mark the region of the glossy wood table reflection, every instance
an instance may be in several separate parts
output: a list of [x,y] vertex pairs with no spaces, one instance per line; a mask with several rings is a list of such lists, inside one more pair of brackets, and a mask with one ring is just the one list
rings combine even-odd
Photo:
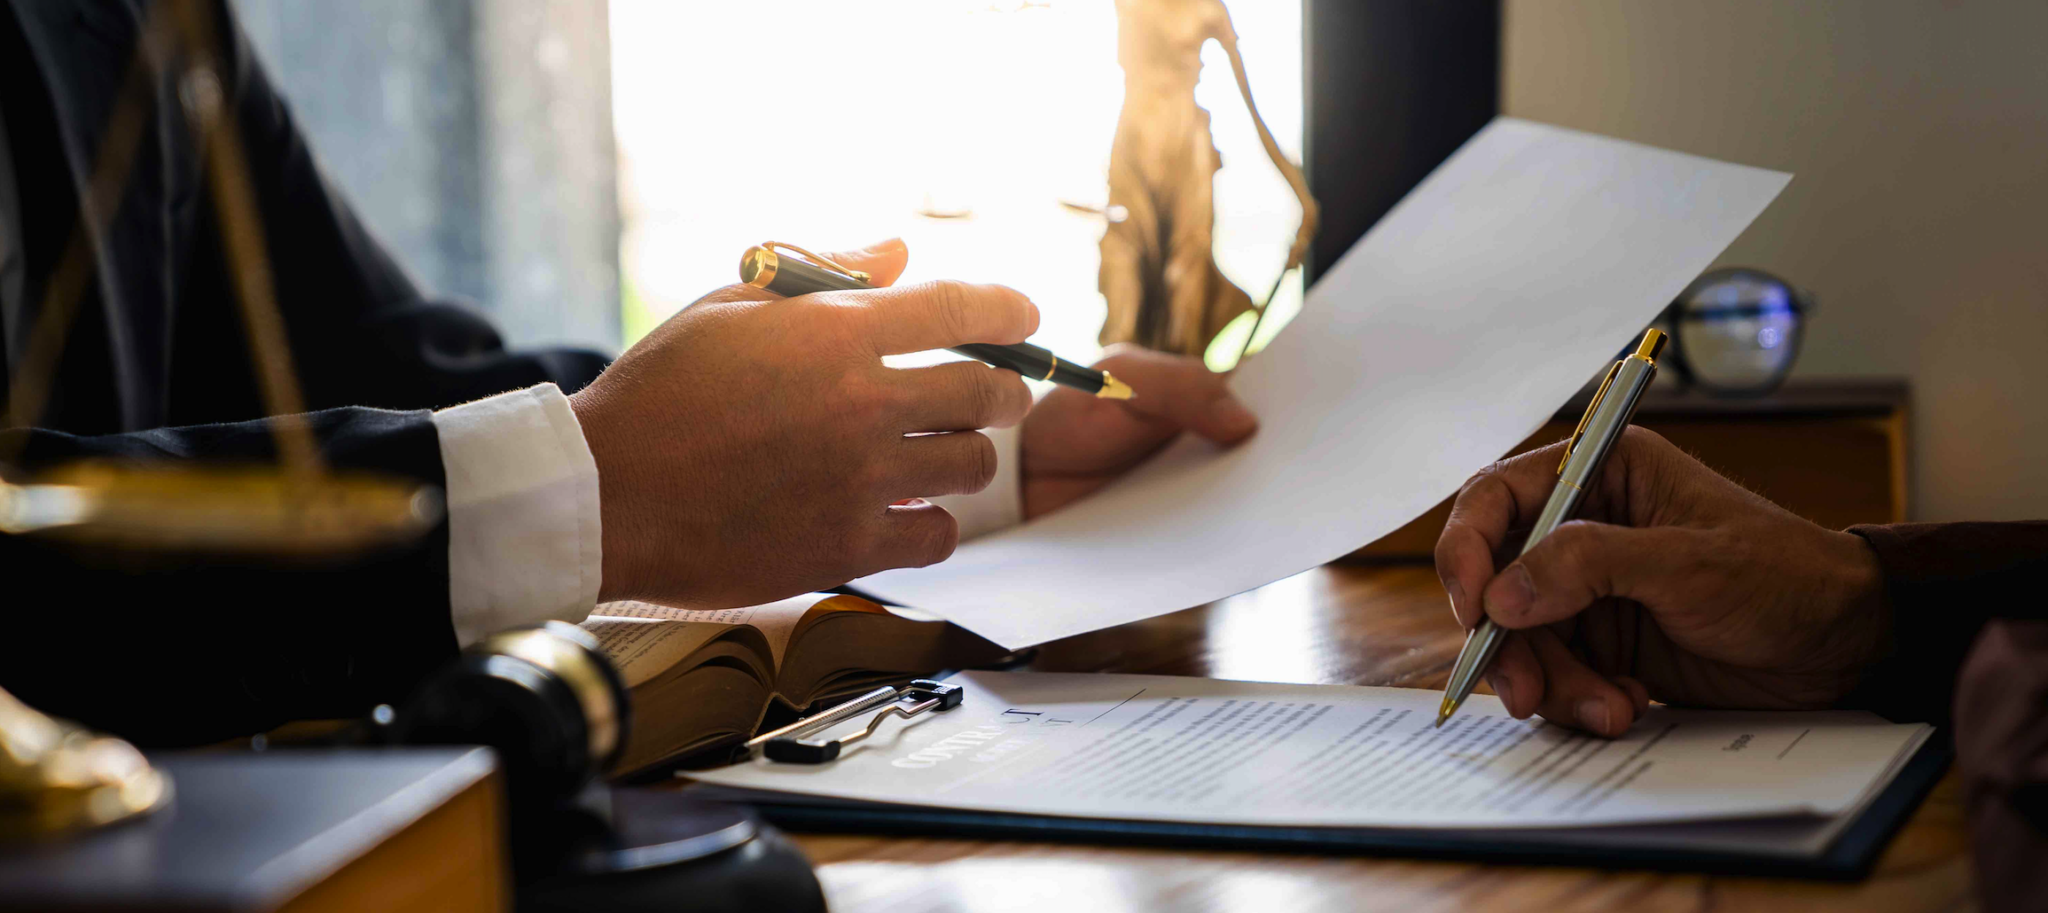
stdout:
[[[1292,911],[1533,909],[1571,911],[1850,909],[1920,911],[1971,909],[1970,874],[1954,776],[1942,783],[1889,847],[1874,874],[1863,883],[1847,884],[1392,859],[1128,848],[1065,844],[807,834],[796,838],[814,862],[836,913],[1040,910],[1067,913],[1089,910]],[[1309,572],[1219,603],[1044,646],[1033,669],[1193,675],[1248,680],[1441,688],[1462,640],[1433,571],[1427,566],[1333,566]]]

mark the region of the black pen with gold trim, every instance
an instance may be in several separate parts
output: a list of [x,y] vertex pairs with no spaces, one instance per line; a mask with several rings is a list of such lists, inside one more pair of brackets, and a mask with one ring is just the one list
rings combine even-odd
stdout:
[[[741,260],[740,277],[743,283],[785,297],[830,290],[872,289],[868,274],[841,266],[829,259],[791,245],[771,241],[748,249]],[[1106,399],[1131,399],[1134,395],[1132,388],[1105,372],[1061,359],[1045,348],[1027,343],[1009,344],[965,344],[948,349],[995,367],[1012,370],[1028,378],[1049,381]],[[777,247],[801,256],[793,257],[777,253]]]

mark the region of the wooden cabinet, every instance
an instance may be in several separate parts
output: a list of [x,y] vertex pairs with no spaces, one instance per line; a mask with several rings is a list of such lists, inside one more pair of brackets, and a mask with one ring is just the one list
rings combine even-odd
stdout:
[[[1791,383],[1765,398],[1717,399],[1700,394],[1653,388],[1639,405],[1635,423],[1658,432],[1711,467],[1794,512],[1829,528],[1904,521],[1908,504],[1907,476],[1908,388],[1903,380],[1817,380]],[[1449,499],[1414,521],[1352,555],[1353,559],[1420,560],[1429,558],[1449,512]],[[1590,391],[1584,391],[1559,411],[1554,419],[1511,452],[1520,453],[1565,439],[1582,416]]]

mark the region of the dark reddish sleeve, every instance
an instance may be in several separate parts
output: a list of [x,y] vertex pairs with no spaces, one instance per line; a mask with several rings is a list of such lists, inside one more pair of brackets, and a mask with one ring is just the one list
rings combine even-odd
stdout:
[[1870,525],[1849,530],[1869,542],[1883,566],[1894,625],[1892,654],[1868,675],[1851,702],[1891,717],[1953,724],[1958,766],[1962,777],[1980,898],[1985,910],[2041,909],[2048,894],[2048,741],[2048,575],[2048,522]]
[[1959,682],[1955,710],[1957,758],[1962,777],[1981,902],[1986,910],[2041,909],[2048,905],[2048,622],[1995,620],[1986,625],[1967,660]]
[[1972,644],[1988,622],[1995,618],[2048,619],[2048,521],[1857,526],[1848,530],[1869,542],[1883,567],[1894,632],[1891,655],[1871,671],[1848,703],[1895,719],[1948,723],[1957,677]]

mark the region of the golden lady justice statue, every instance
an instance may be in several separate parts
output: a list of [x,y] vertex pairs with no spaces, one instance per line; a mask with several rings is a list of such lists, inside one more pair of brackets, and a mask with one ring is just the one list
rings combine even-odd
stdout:
[[1206,111],[1196,104],[1194,92],[1201,70],[1201,48],[1214,38],[1228,56],[1239,90],[1266,152],[1300,200],[1303,217],[1281,275],[1299,265],[1318,226],[1318,208],[1299,169],[1283,155],[1255,106],[1230,17],[1221,0],[1115,0],[1119,24],[1118,60],[1125,74],[1125,94],[1110,158],[1107,229],[1101,242],[1100,290],[1107,300],[1107,317],[1099,338],[1104,345],[1129,341],[1157,350],[1200,356],[1222,328],[1253,306],[1248,295],[1222,275],[1213,257],[1213,176],[1220,166]]

